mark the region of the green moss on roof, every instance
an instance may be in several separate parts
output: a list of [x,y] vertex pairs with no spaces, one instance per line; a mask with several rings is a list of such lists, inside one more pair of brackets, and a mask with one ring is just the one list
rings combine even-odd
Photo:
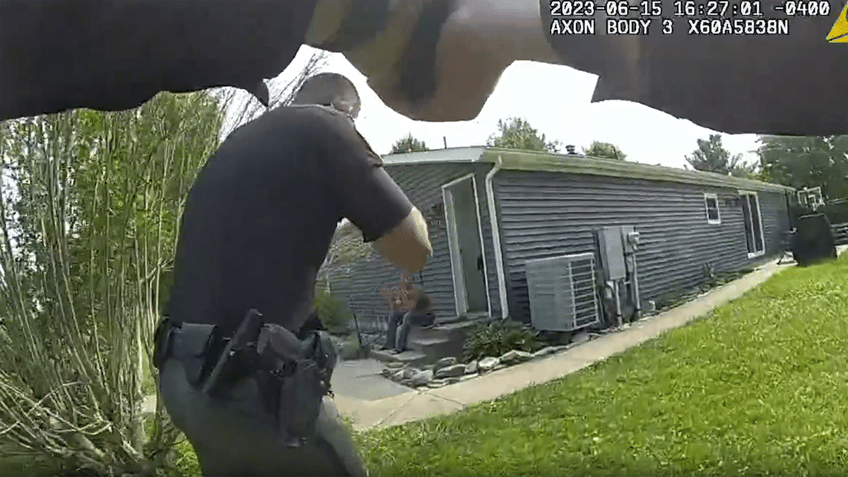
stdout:
[[793,192],[793,188],[785,186],[729,176],[708,172],[694,171],[627,161],[572,155],[553,154],[531,151],[524,151],[479,147],[467,147],[385,156],[384,161],[387,167],[411,164],[446,163],[472,163],[479,162],[496,163],[500,161],[502,169],[509,170],[543,171],[662,181],[754,191]]
[[501,169],[512,170],[526,170],[556,172],[651,180],[656,180],[719,187],[730,187],[745,190],[783,192],[795,190],[790,187],[713,173],[650,165],[635,162],[571,155],[560,155],[534,152],[498,149],[486,149],[480,157],[481,161],[501,164]]

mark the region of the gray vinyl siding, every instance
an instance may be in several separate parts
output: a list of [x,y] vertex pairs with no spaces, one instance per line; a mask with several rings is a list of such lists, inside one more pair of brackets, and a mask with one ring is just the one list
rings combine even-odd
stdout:
[[[745,241],[742,208],[727,201],[737,196],[736,188],[701,187],[688,184],[573,174],[524,171],[500,171],[495,177],[497,202],[499,210],[510,316],[521,321],[530,321],[524,262],[530,259],[585,252],[597,252],[593,232],[601,226],[633,225],[640,234],[641,246],[636,258],[642,302],[655,299],[666,293],[694,286],[703,280],[704,264],[710,262],[718,273],[742,268],[749,262]],[[783,194],[759,192],[766,253],[780,251],[782,231],[789,226]],[[704,193],[716,193],[719,199],[721,225],[707,224]]]
[[[480,210],[489,287],[489,297],[495,314],[499,312],[497,280],[492,244],[490,220],[488,213],[484,179],[492,165],[483,163],[473,164],[445,163],[441,164],[416,164],[386,165],[387,171],[419,210],[427,216],[432,207],[443,202],[441,187],[447,183],[473,172],[475,176]],[[370,259],[357,261],[349,266],[334,267],[327,270],[332,291],[337,297],[345,298],[354,294],[371,309],[387,311],[379,296],[379,290],[387,284],[396,283],[400,272],[373,253]],[[449,250],[443,215],[440,227],[430,229],[430,238],[433,249],[433,255],[422,272],[425,287],[432,299],[438,317],[452,317],[456,315],[456,308]]]

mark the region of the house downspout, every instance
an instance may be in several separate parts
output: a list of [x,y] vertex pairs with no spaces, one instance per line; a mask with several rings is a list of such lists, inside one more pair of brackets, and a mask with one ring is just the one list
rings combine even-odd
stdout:
[[509,309],[507,297],[501,238],[494,195],[493,180],[496,173],[501,169],[502,159],[499,155],[495,164],[485,177],[485,183],[487,200],[490,218],[496,269],[498,282],[498,290],[500,299],[501,317],[505,318],[509,316]]

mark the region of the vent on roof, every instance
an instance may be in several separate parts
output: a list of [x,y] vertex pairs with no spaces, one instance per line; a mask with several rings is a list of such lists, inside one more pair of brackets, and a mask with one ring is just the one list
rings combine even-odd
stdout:
[[600,319],[596,292],[594,254],[590,253],[567,255],[542,259],[528,260],[525,264],[532,324],[537,330],[554,331],[571,331],[597,324]]

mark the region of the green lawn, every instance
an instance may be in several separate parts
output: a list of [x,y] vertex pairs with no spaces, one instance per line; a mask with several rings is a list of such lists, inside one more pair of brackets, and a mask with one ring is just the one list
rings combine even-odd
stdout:
[[565,378],[454,414],[392,428],[366,432],[357,435],[370,471],[375,476],[468,476],[491,475],[516,476],[686,476],[848,475],[848,258],[844,255],[838,262],[807,268],[789,268],[741,298],[715,310],[711,315],[634,349]]

